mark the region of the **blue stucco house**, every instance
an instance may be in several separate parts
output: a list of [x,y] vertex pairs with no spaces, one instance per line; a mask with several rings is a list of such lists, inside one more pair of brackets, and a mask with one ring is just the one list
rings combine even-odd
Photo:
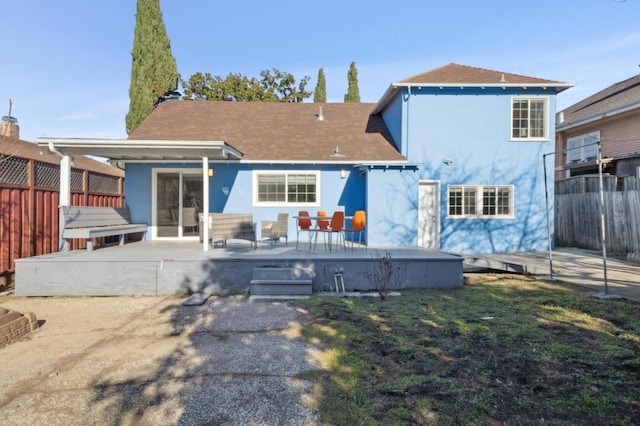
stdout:
[[[126,167],[125,195],[134,222],[149,224],[148,239],[196,240],[198,236],[183,209],[193,212],[251,212],[255,221],[272,220],[281,212],[294,216],[300,211],[343,210],[348,215],[359,209],[367,212],[366,242],[374,246],[417,246],[466,253],[507,252],[547,248],[542,154],[554,150],[556,94],[572,86],[566,83],[454,64],[450,64],[391,84],[377,103],[245,103],[169,100],[161,103],[126,141],[41,138],[38,142],[64,155],[87,154],[106,156]],[[289,236],[296,236],[296,221],[290,220]]]

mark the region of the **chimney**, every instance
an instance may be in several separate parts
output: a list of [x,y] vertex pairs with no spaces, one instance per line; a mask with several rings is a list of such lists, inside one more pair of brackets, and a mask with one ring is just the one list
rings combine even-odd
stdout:
[[323,111],[321,105],[318,110],[317,119],[319,121],[323,121],[324,119]]
[[3,136],[16,139],[20,139],[19,131],[19,127],[17,123],[17,118],[10,116],[2,116],[2,120],[0,124],[0,136]]
[[0,136],[11,137],[9,138],[19,139],[19,127],[17,123],[18,121],[14,116],[13,118],[11,114],[12,106],[12,101],[13,100],[9,99],[9,112],[7,116],[2,116],[2,119],[0,123]]

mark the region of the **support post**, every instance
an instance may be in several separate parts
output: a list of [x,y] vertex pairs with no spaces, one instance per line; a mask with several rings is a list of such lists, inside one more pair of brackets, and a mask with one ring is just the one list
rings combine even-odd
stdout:
[[210,204],[209,197],[209,181],[208,168],[209,164],[208,157],[202,157],[203,195],[203,207],[202,205],[203,213],[203,223],[200,225],[203,226],[203,251],[207,252],[209,249],[209,229],[208,225],[209,221],[209,208]]
[[604,192],[603,183],[602,160],[601,142],[600,139],[597,143],[597,158],[599,178],[600,206],[601,235],[601,240],[603,263],[604,294],[608,296],[607,264],[606,240],[605,219],[605,213]]
[[551,233],[549,213],[549,206],[547,169],[546,164],[546,156],[549,154],[544,154],[543,157],[544,182],[545,194],[545,209],[546,215],[547,237],[547,241],[549,264],[549,279],[553,280],[553,261],[552,254]]
[[71,156],[65,154],[61,156],[60,163],[60,177],[59,200],[59,231],[58,238],[59,242],[58,246],[60,251],[69,251],[69,242],[63,239],[63,232],[65,221],[63,207],[67,207],[71,205],[71,164],[72,160]]

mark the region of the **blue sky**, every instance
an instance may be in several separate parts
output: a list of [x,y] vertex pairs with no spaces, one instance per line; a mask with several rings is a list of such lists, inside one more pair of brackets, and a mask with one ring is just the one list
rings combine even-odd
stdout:
[[[608,86],[640,72],[640,0],[539,0],[534,2],[506,0],[434,0],[357,1],[346,0],[255,2],[243,0],[224,2],[205,0],[160,0],[161,9],[179,71],[184,79],[199,71],[224,76],[231,72],[257,78],[261,70],[273,68],[292,73],[296,78],[311,77],[307,88],[313,91],[319,67],[324,69],[327,80],[327,96],[329,102],[342,102],[347,86],[347,68],[355,60],[362,102],[377,102],[390,83],[453,62],[461,64],[567,82],[577,85],[558,96],[558,108],[564,108]],[[0,76],[0,115],[7,115],[10,98],[13,102],[12,115],[19,119],[21,139],[32,141],[41,136],[60,137],[126,138],[124,120],[129,104],[128,93],[136,7],[136,0],[89,1],[85,0],[4,0],[1,5],[0,46],[2,61]]]

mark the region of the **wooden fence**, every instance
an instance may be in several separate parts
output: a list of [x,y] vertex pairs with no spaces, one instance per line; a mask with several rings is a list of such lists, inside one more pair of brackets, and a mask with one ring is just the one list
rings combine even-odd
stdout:
[[[14,261],[20,258],[51,253],[58,251],[59,185],[59,169],[58,165],[27,158],[0,156],[0,275],[14,270]],[[123,178],[84,169],[72,168],[71,179],[71,204],[83,206],[107,206],[120,207],[124,205]],[[71,249],[84,248],[85,241],[77,240],[71,244]]]
[[[562,247],[577,247],[587,249],[601,250],[601,232],[600,197],[598,176],[587,175],[574,177],[555,183],[555,245]],[[640,252],[640,178],[633,176],[622,178],[614,176],[605,176],[603,180],[606,247],[608,252],[622,254]]]

